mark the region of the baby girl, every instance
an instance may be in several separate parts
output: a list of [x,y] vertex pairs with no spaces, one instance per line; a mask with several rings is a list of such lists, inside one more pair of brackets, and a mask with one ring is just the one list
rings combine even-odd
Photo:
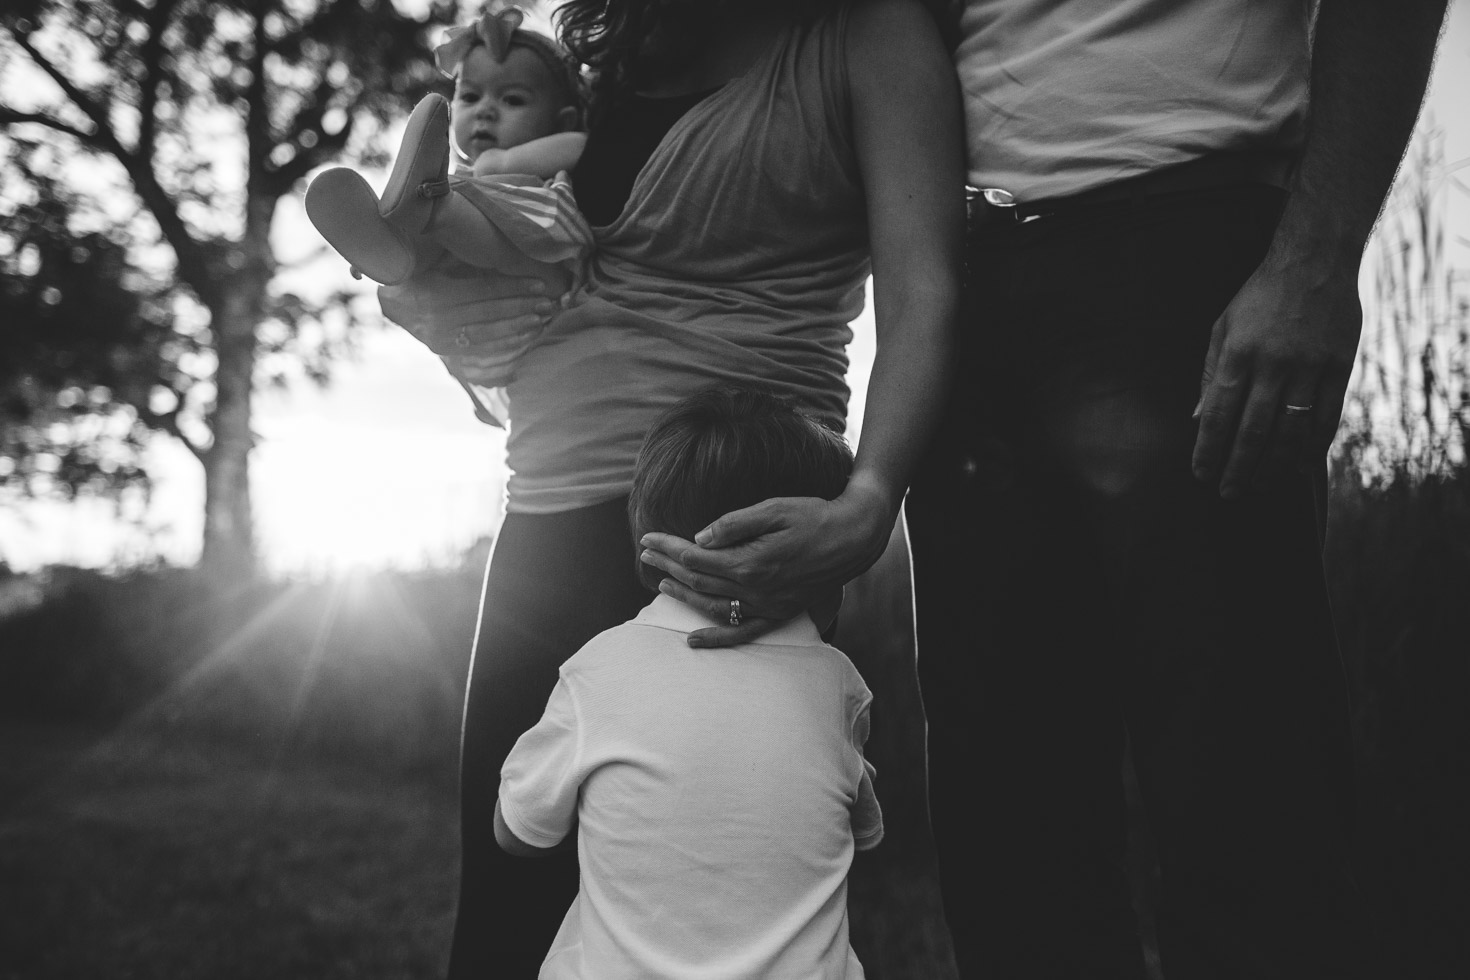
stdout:
[[[452,105],[439,95],[427,95],[411,113],[399,153],[380,200],[360,174],[345,168],[331,168],[314,178],[306,194],[306,212],[320,233],[358,272],[386,286],[400,283],[448,253],[468,265],[509,275],[544,278],[552,294],[566,295],[576,285],[591,244],[591,232],[575,205],[567,175],[582,153],[587,137],[579,131],[583,104],[581,78],[575,66],[552,39],[520,27],[523,13],[516,7],[487,8],[473,25],[454,29],[436,51],[437,66],[456,81]],[[504,356],[507,379],[521,349]],[[458,162],[455,175],[448,175],[451,151]]]

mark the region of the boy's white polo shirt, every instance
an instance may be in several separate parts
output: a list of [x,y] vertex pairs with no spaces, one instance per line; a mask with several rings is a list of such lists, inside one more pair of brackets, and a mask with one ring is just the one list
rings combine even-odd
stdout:
[[565,664],[541,722],[522,736],[502,767],[501,813],[514,835],[536,846],[552,846],[577,826],[582,884],[541,969],[540,980],[700,980],[722,978],[859,980],[864,974],[848,943],[846,878],[854,849],[875,846],[882,837],[882,820],[861,748],[867,736],[870,692],[846,656],[823,642],[805,614],[752,643],[727,649],[693,650],[684,642],[687,632],[714,624],[700,612],[661,595],[634,620],[597,636]]

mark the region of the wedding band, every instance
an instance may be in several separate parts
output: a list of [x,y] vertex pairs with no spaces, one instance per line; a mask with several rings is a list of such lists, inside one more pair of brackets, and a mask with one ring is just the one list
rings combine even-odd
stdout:
[[458,347],[463,348],[469,347],[471,342],[467,330],[467,326],[462,325],[459,330],[456,336],[455,342]]
[[1313,405],[1299,405],[1285,404],[1284,411],[1287,416],[1303,416],[1310,415],[1313,410]]
[[742,622],[741,604],[739,599],[733,598],[729,600],[729,624],[734,627],[740,626]]

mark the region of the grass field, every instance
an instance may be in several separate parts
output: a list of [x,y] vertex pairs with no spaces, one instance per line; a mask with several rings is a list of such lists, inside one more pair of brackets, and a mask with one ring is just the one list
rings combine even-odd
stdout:
[[[0,980],[76,978],[433,978],[442,976],[453,916],[458,856],[456,784],[458,714],[479,582],[473,573],[381,577],[348,583],[276,583],[220,595],[187,577],[167,574],[118,580],[83,574],[52,583],[48,602],[0,623],[0,781]],[[851,605],[873,611],[880,627],[848,613],[846,646],[884,702],[869,749],[877,764],[888,833],[884,845],[855,866],[852,880],[853,942],[874,980],[914,976],[942,980],[952,976],[923,801],[922,735],[907,613],[906,570],[901,547],[849,595]]]
[[170,740],[125,728],[95,740],[75,731],[7,726],[0,736],[0,977],[6,980],[66,978],[393,978],[441,976],[451,926],[458,836],[451,772],[381,773],[370,766],[282,757],[220,741]]
[[[0,980],[75,978],[433,978],[441,977],[452,921],[458,850],[455,790],[458,718],[479,582],[471,569],[344,582],[256,583],[222,591],[174,569],[118,577],[60,569],[45,580],[1,591],[0,656]],[[1360,743],[1360,878],[1403,980],[1462,980],[1470,969],[1470,604],[1470,474],[1450,481],[1340,491],[1328,557]],[[852,656],[877,696],[869,753],[877,765],[888,837],[852,877],[853,942],[873,978],[951,979],[923,808],[922,759],[911,651],[893,625],[902,621],[902,568],[886,564],[849,591],[848,608],[875,610],[880,629],[845,612],[838,643]]]

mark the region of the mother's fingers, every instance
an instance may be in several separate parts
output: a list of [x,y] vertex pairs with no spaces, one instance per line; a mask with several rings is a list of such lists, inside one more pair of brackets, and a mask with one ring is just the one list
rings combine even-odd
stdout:
[[787,526],[790,522],[786,512],[790,507],[811,506],[811,500],[804,498],[769,498],[745,508],[723,515],[696,535],[696,542],[701,546],[709,548],[725,548]]
[[[729,596],[710,594],[695,590],[672,578],[664,578],[659,585],[659,591],[663,594],[672,597],[720,622],[732,622],[732,611],[738,610],[738,614],[733,617],[732,625],[738,625],[747,618],[759,618],[754,615],[748,602],[742,602]],[[738,607],[732,605],[736,602],[741,602]]]
[[554,307],[541,280],[533,277],[504,277],[461,263],[444,263],[416,273],[412,278],[398,285],[378,287],[378,298],[385,316],[402,326],[437,353],[451,354],[462,348],[461,339],[476,343],[488,332],[498,336],[523,336],[540,328]]
[[[659,591],[701,612],[722,625],[693,631],[686,640],[691,647],[724,647],[752,641],[769,632],[788,618],[768,618],[752,614],[749,604],[743,602],[735,607],[731,598],[709,595],[692,590],[675,579],[665,578],[660,584]],[[732,619],[731,612],[735,608],[739,608],[739,615]]]
[[[455,337],[455,344],[460,350],[485,356],[493,356],[500,352],[518,351],[540,334],[547,322],[544,316],[535,312],[513,315],[509,318],[465,326]],[[518,303],[518,301],[500,301],[506,304]]]
[[749,602],[750,596],[742,586],[729,578],[692,569],[680,560],[654,548],[645,548],[640,555],[640,561],[663,572],[688,590],[708,596],[722,596],[727,603],[731,597]]
[[688,646],[698,648],[726,647],[754,641],[781,624],[782,620],[755,618],[745,620],[739,627],[731,626],[711,627],[694,631],[687,636]]
[[488,355],[525,344],[545,327],[552,305],[544,298],[518,297],[498,299],[481,299],[459,306],[442,305],[435,308],[425,307],[423,317],[430,336],[424,341],[437,353],[448,355],[472,352]]
[[664,532],[650,531],[642,536],[639,543],[643,548],[651,550],[677,560],[683,552],[696,547],[692,542],[676,535]]
[[[648,551],[669,561],[691,574],[700,573],[725,579],[733,583],[736,579],[732,573],[740,570],[743,553],[733,548],[714,549],[701,546],[675,535],[662,532],[647,532],[639,543]],[[674,573],[670,568],[658,565],[665,570]]]

